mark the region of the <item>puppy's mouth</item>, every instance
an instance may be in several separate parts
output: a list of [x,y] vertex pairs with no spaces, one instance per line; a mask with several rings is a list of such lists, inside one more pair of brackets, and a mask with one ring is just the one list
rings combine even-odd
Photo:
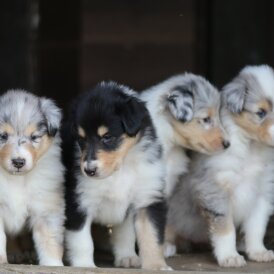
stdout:
[[16,169],[14,170],[9,171],[10,174],[15,175],[20,175],[24,174],[28,172],[27,170]]
[[12,175],[23,175],[29,172],[31,170],[19,168],[14,168],[12,169],[6,169],[7,172]]
[[209,148],[204,145],[201,143],[199,143],[198,146],[198,151],[201,153],[208,155],[215,155],[220,153],[224,151],[226,149],[222,146],[221,146],[217,148]]

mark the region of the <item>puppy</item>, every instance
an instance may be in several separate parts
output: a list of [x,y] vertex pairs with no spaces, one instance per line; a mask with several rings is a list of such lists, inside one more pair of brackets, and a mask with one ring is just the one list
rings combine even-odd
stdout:
[[52,100],[38,97],[21,90],[11,90],[0,97],[0,263],[7,263],[6,244],[7,235],[12,236],[18,234],[26,226],[33,231],[33,237],[40,265],[62,265],[63,245],[64,200],[63,193],[64,170],[61,160],[60,138],[58,133],[61,117],[61,111]]
[[188,73],[169,78],[165,81],[142,92],[141,97],[146,103],[156,129],[157,134],[163,147],[163,157],[167,167],[166,191],[167,197],[171,194],[173,189],[177,182],[180,175],[187,172],[189,160],[186,154],[186,149],[194,150],[203,153],[210,154],[222,151],[229,147],[229,142],[226,138],[221,125],[219,118],[220,96],[218,91],[203,77]]
[[137,94],[128,88],[112,82],[103,82],[90,91],[80,96],[72,108],[70,118],[63,131],[63,157],[66,168],[66,245],[69,262],[74,266],[95,267],[93,256],[93,242],[90,230],[91,224],[94,222],[112,227],[112,237],[115,259],[115,265],[124,267],[139,266],[140,262],[135,251],[135,229],[137,236],[141,261],[141,267],[149,269],[170,269],[165,263],[162,246],[165,221],[165,206],[163,201],[164,179],[164,166],[161,159],[161,147],[156,137],[154,129],[144,103],[137,99]]
[[239,254],[236,248],[236,228],[244,235],[244,249],[249,260],[260,262],[268,262],[274,259],[274,252],[266,249],[263,242],[266,228],[269,218],[273,211],[274,187],[273,181],[274,177],[274,93],[274,72],[270,67],[264,65],[260,66],[249,66],[243,69],[235,79],[223,88],[222,93],[223,106],[221,110],[221,119],[225,129],[230,137],[231,147],[219,155],[207,156],[200,154],[195,154],[188,175],[184,176],[176,188],[170,200],[170,207],[168,215],[168,222],[180,236],[195,242],[204,242],[210,240],[216,258],[220,266],[231,267],[240,267],[246,264],[244,257]]

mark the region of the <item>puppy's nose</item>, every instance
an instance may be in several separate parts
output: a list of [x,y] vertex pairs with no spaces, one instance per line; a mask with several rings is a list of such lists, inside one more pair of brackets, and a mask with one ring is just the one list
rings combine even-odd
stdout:
[[25,159],[21,158],[15,158],[17,159],[12,159],[12,162],[13,166],[19,169],[23,167],[25,164]]
[[224,139],[223,143],[222,143],[224,148],[226,149],[230,146],[230,142],[225,140]]
[[89,176],[94,176],[96,173],[96,169],[97,171],[96,167],[92,168],[86,168],[84,169],[85,173]]

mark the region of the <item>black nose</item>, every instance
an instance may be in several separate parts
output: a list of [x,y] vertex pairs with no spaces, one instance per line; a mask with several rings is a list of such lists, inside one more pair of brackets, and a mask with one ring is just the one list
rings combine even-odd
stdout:
[[225,140],[224,139],[223,143],[222,143],[224,148],[226,149],[230,146],[230,142]]
[[94,176],[96,173],[96,168],[85,168],[84,170],[87,175],[90,176]]
[[13,166],[19,169],[23,167],[25,164],[25,159],[19,158],[15,158],[17,159],[12,159],[12,162]]

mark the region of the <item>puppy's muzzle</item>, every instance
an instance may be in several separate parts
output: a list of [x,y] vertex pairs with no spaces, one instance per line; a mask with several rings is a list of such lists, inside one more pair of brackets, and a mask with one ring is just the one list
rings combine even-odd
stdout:
[[97,168],[95,167],[91,168],[85,168],[84,171],[86,174],[86,175],[91,177],[96,175]]
[[19,169],[23,167],[25,165],[26,161],[25,159],[21,158],[14,158],[16,159],[12,159],[12,164],[15,168]]

